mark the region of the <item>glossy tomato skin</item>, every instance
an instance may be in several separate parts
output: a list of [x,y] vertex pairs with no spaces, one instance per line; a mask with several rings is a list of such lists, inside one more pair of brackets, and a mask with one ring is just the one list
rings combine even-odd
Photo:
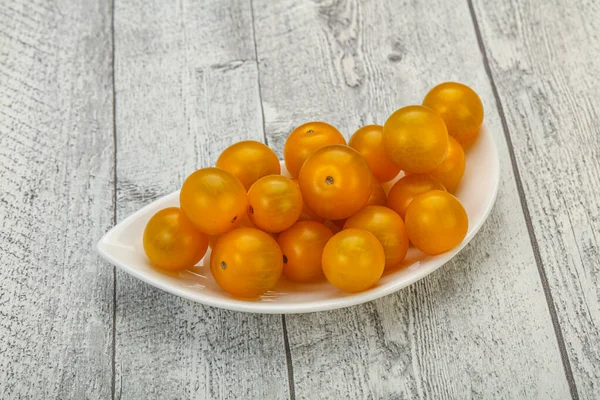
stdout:
[[358,151],[365,159],[369,165],[375,178],[381,182],[388,182],[397,176],[401,169],[386,155],[383,143],[383,126],[379,125],[367,125],[357,130],[350,139],[348,145]]
[[403,177],[395,183],[388,194],[387,201],[387,207],[393,210],[403,218],[405,218],[406,211],[411,202],[415,197],[432,190],[446,190],[439,180],[429,175],[412,174]]
[[459,245],[466,236],[468,229],[468,219],[465,209],[457,198],[444,191],[434,190],[416,197],[411,203],[407,210],[405,218],[407,233],[412,244],[424,253],[431,255],[439,254],[452,249]]
[[351,228],[343,230],[332,237],[327,243],[323,251],[322,260],[323,271],[328,281],[341,290],[353,293],[363,291],[373,286],[379,279],[384,271],[385,261],[385,254],[382,246],[375,236],[365,230]]
[[423,101],[423,105],[432,109],[438,112],[445,123],[449,134],[455,138],[463,145],[467,144],[473,141],[479,133],[484,117],[484,111],[482,102],[477,93],[467,86],[463,84],[455,82],[446,82],[436,86],[428,92]]
[[448,149],[448,133],[444,122],[437,112],[424,106],[415,105],[402,108],[393,113],[384,124],[383,133],[383,141],[385,150],[389,158],[402,170],[413,173],[426,173],[431,171],[439,165],[445,157]]
[[368,206],[363,209],[348,219],[344,225],[344,229],[354,228],[366,230],[374,235],[379,241],[384,249],[385,257],[385,269],[394,267],[402,262],[406,256],[408,249],[408,238],[405,226],[403,220],[395,211],[383,206]]
[[239,228],[227,233],[219,238],[211,254],[210,267],[212,275],[221,288],[235,296],[243,298],[254,298],[273,288],[281,277],[283,265],[283,256],[277,242],[269,234],[253,228]]
[[208,237],[196,229],[180,209],[175,206],[158,211],[147,223],[143,236],[143,246],[145,254],[153,265],[159,268],[170,271],[179,271],[193,266],[200,261],[206,252],[208,244]]
[[346,141],[342,134],[336,128],[329,124],[322,122],[309,122],[294,129],[287,139],[284,148],[284,159],[288,172],[292,178],[297,178],[304,163],[308,158],[318,150],[326,146],[337,144],[345,145]]
[[198,230],[209,235],[218,235],[229,231],[237,226],[246,213],[248,205],[245,188],[237,178],[228,172],[218,168],[203,168],[193,173],[185,180],[180,193],[180,206],[185,214]]
[[466,165],[466,160],[464,150],[457,140],[452,137],[449,137],[449,141],[448,154],[439,166],[428,174],[432,176],[440,181],[449,193],[455,193],[464,174]]
[[321,262],[323,250],[326,244],[333,235],[333,232],[322,224],[314,221],[299,221],[290,228],[280,234],[277,240],[283,254],[283,274],[288,280],[299,283],[305,283],[318,281],[324,278]]
[[227,171],[239,179],[247,191],[253,183],[264,176],[271,175],[279,175],[281,169],[279,160],[276,154],[267,146],[260,142],[250,140],[238,142],[232,145],[223,151],[217,160],[216,167]]
[[319,150],[306,160],[300,172],[299,183],[304,201],[310,209],[323,218],[333,220],[345,219],[364,207],[372,193],[372,174],[366,160],[352,148],[341,145],[331,145]]
[[292,226],[299,218],[302,212],[303,206],[302,195],[298,186],[288,178],[280,175],[271,175],[262,178],[255,182],[248,192],[248,216],[251,222],[258,228],[268,232],[275,233],[280,232]]

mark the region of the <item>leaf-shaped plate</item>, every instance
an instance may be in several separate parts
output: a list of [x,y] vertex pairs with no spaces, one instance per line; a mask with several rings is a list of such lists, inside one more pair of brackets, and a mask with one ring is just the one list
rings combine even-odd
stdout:
[[[411,247],[402,267],[386,272],[375,286],[364,292],[353,294],[344,293],[327,282],[311,284],[296,284],[282,279],[274,289],[255,300],[245,300],[234,298],[218,287],[211,275],[208,265],[211,249],[197,266],[179,273],[168,273],[153,268],[145,256],[142,246],[142,235],[146,224],[153,214],[166,207],[179,206],[179,191],[167,195],[142,208],[111,229],[99,242],[97,248],[102,257],[119,268],[144,282],[171,293],[204,304],[239,311],[261,313],[298,313],[322,311],[350,306],[370,301],[397,291],[426,276],[442,266],[466,246],[479,230],[492,209],[498,189],[500,176],[499,157],[494,141],[487,129],[483,127],[479,138],[467,151],[467,165],[465,174],[456,194],[466,209],[469,219],[469,229],[466,237],[459,247],[437,256],[427,256]],[[388,191],[395,180],[385,185]],[[287,173],[282,162],[282,175]]]

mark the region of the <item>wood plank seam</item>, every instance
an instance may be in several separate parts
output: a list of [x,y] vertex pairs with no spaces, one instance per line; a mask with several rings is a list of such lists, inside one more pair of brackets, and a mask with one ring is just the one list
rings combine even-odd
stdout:
[[[267,146],[269,145],[266,130],[266,126],[260,76],[260,64],[258,54],[256,37],[255,20],[253,4],[253,0],[249,0],[250,11],[252,23],[252,36],[255,55],[254,59],[256,64],[259,101],[261,113],[263,134],[264,141]],[[296,400],[294,379],[293,364],[287,329],[285,314],[281,314],[281,318],[286,360],[289,392],[290,400]]]
[[553,326],[571,396],[573,400],[578,400],[579,397],[570,362],[567,352],[565,342],[547,277],[543,264],[539,248],[523,186],[505,114],[492,73],[480,29],[473,6],[472,0],[467,0],[470,13],[480,52],[482,56],[484,67],[490,83],[496,105],[500,118],[505,139],[508,147],[511,165],[516,184],[525,221],[544,294]]
[[[113,129],[113,139],[113,226],[117,225],[117,133],[116,110],[115,66],[115,17],[115,0],[111,0],[111,5],[110,26],[111,32],[111,47],[112,83]],[[113,295],[112,336],[111,375],[111,392],[112,400],[115,400],[116,378],[116,328],[117,306],[117,279],[116,266],[113,265]]]

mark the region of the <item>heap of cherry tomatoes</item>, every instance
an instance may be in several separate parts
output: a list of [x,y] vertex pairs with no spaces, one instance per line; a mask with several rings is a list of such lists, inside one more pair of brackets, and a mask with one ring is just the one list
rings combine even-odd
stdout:
[[[337,129],[323,122],[310,122],[298,127],[288,136],[284,149],[284,162],[291,179],[281,175],[279,159],[270,148],[259,142],[245,141],[234,144],[223,151],[214,168],[203,168],[191,174],[185,181],[180,193],[180,206],[161,210],[150,219],[144,232],[143,244],[146,255],[154,266],[171,271],[187,269],[199,262],[211,245],[210,269],[217,283],[226,291],[237,297],[254,298],[274,287],[283,274],[290,281],[302,283],[326,279],[340,289],[349,292],[359,292],[372,287],[387,269],[399,266],[407,254],[409,242],[424,253],[432,255],[447,251],[459,245],[467,233],[468,221],[466,211],[454,195],[465,170],[464,146],[475,140],[483,121],[483,108],[480,98],[472,89],[459,83],[447,82],[434,87],[425,97],[422,104],[402,108],[393,113],[383,125],[364,126],[354,133],[348,143]],[[381,184],[396,178],[402,170],[405,175],[393,185],[387,195]]]

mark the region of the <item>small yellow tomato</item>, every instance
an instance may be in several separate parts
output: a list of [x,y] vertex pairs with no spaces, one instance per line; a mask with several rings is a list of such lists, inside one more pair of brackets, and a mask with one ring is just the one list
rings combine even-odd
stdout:
[[428,175],[412,174],[403,177],[395,183],[388,194],[387,201],[387,206],[404,218],[407,209],[413,199],[417,196],[432,190],[445,190],[444,186],[435,178]]
[[438,190],[434,190],[421,195],[414,198],[407,210],[405,218],[406,227],[409,239],[414,246],[426,254],[435,255],[452,249],[460,244],[467,234],[468,228],[468,219],[465,209],[457,198],[446,192]]
[[208,237],[197,230],[179,208],[171,207],[159,211],[150,219],[145,228],[143,236],[143,245],[144,251],[151,263],[158,268],[170,271],[177,271],[192,267],[201,260],[206,252],[208,244]]
[[283,265],[283,256],[278,244],[269,234],[253,228],[238,228],[224,235],[218,240],[211,254],[210,265],[211,273],[220,287],[235,296],[245,298],[251,298],[256,297],[273,288],[281,277]]
[[385,263],[385,268],[390,268],[396,266],[405,258],[408,248],[408,238],[403,220],[395,211],[383,206],[368,206],[363,209],[345,221],[344,229],[352,228],[363,229],[373,234],[380,242],[384,250],[386,262]]
[[328,281],[341,290],[354,293],[365,290],[373,286],[379,279],[384,271],[385,263],[385,254],[382,246],[375,236],[366,230],[356,229],[345,229],[332,237],[327,243],[323,251],[322,260],[323,271]]
[[385,151],[383,143],[383,126],[379,125],[367,125],[357,130],[349,140],[348,145],[358,151],[365,159],[369,165],[374,176],[381,182],[388,182],[397,176],[400,170],[388,156]]
[[326,146],[337,144],[346,145],[346,141],[342,134],[332,125],[322,122],[310,122],[302,125],[293,130],[287,139],[284,148],[284,160],[288,171],[292,178],[297,178],[304,163],[308,158],[318,150]]
[[239,142],[232,145],[222,152],[216,163],[216,167],[227,171],[239,179],[247,191],[253,183],[264,176],[280,174],[280,162],[276,154],[269,147],[262,143],[255,141],[249,140]]
[[464,145],[474,140],[480,130],[484,117],[484,110],[481,100],[475,91],[463,84],[455,82],[446,82],[436,86],[428,92],[423,101],[423,105],[432,109],[438,112],[445,123],[448,130],[448,134],[455,138]]
[[238,179],[226,171],[216,168],[203,168],[193,173],[185,180],[180,193],[180,206],[185,214],[198,230],[209,235],[218,235],[229,231],[237,226],[247,211],[247,204],[246,190]]
[[393,113],[384,124],[383,133],[383,141],[385,150],[390,159],[403,170],[414,173],[426,173],[431,171],[441,163],[445,157],[448,149],[448,133],[444,122],[437,112],[424,106],[415,105],[402,108]]
[[466,164],[465,154],[461,145],[453,137],[449,137],[449,143],[448,154],[439,166],[428,174],[439,180],[450,193],[455,193],[464,173]]
[[288,178],[280,175],[269,175],[258,180],[253,184],[248,192],[248,216],[250,220],[256,227],[265,231],[273,233],[280,232],[292,226],[299,218],[302,212],[303,204],[302,195],[298,186]]
[[291,281],[301,283],[313,282],[324,278],[321,263],[323,250],[326,244],[333,235],[333,232],[322,224],[314,221],[299,221],[290,228],[281,233],[277,240],[283,254],[283,275]]

